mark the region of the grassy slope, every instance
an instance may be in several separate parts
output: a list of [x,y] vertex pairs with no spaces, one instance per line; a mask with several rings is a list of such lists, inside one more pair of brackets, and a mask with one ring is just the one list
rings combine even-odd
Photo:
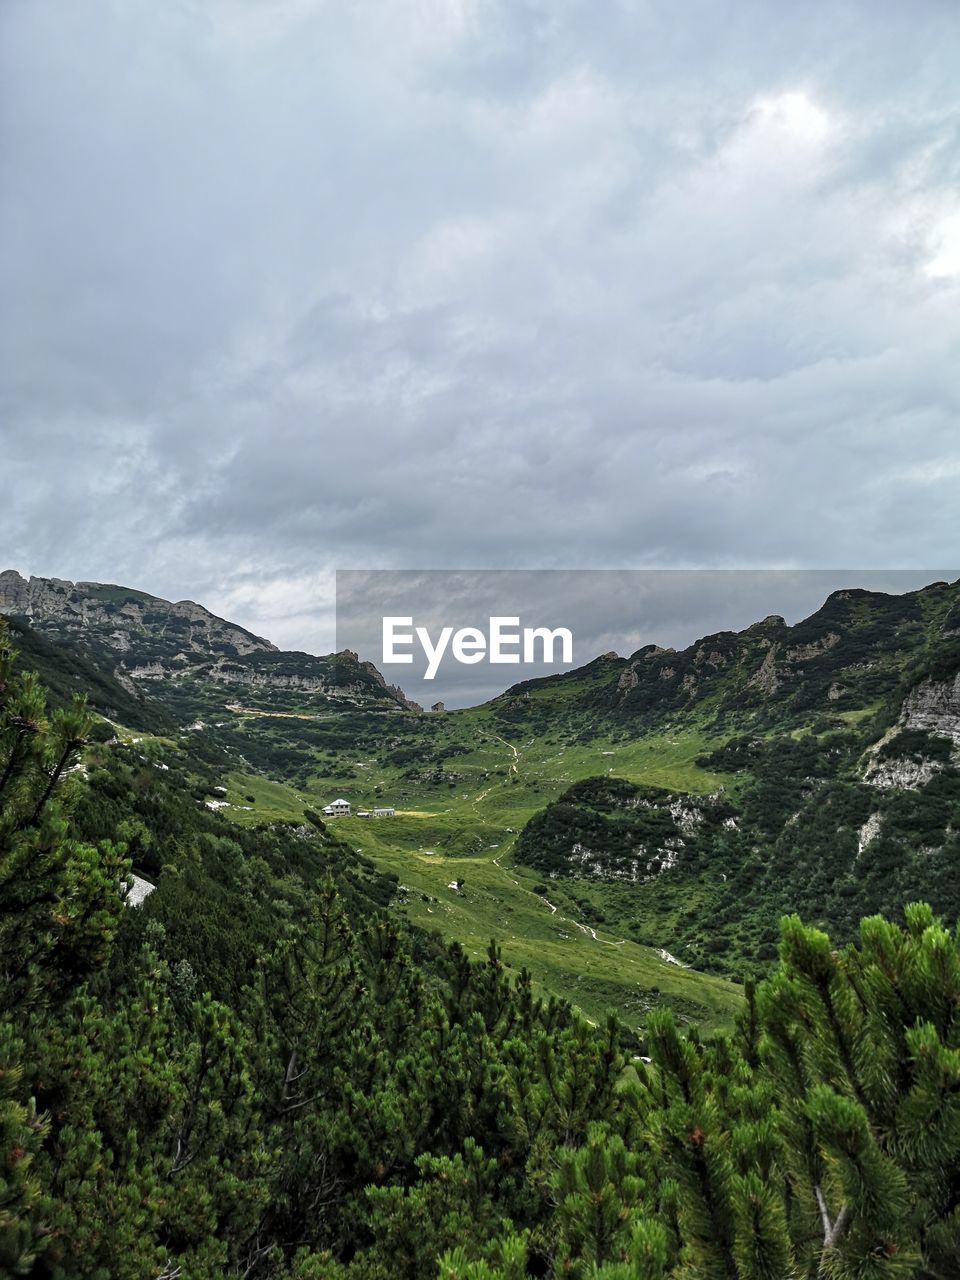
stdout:
[[[406,716],[370,686],[370,675],[351,667],[352,707],[289,685],[225,685],[198,671],[195,678],[168,683],[157,691],[180,725],[200,717],[209,728],[181,740],[182,748],[221,770],[231,760],[227,816],[242,824],[294,819],[342,794],[358,808],[390,803],[400,811],[396,819],[338,821],[338,834],[400,878],[410,916],[481,953],[492,936],[501,943],[507,963],[527,966],[544,988],[575,1000],[593,1018],[613,1004],[634,1022],[661,996],[706,1024],[727,1021],[739,998],[734,985],[665,963],[655,948],[670,948],[682,916],[696,915],[709,941],[715,904],[705,883],[648,884],[636,895],[619,886],[579,879],[551,880],[544,895],[537,872],[515,866],[512,854],[517,834],[530,817],[581,778],[609,774],[678,791],[707,793],[722,785],[736,796],[744,781],[698,768],[695,761],[734,733],[806,735],[827,712],[835,724],[853,726],[890,701],[908,669],[956,606],[957,589],[940,586],[901,599],[847,592],[830,598],[818,613],[793,629],[771,618],[738,635],[725,632],[679,654],[646,655],[636,662],[604,658],[565,676],[518,685],[508,696],[482,707],[439,715]],[[267,675],[328,679],[331,661],[294,653],[238,659],[234,666]],[[774,690],[756,683],[766,658],[777,662]],[[447,887],[457,877],[466,882],[462,894]],[[623,939],[627,926],[647,947]]]
[[[543,874],[515,865],[512,854],[517,834],[529,818],[581,778],[607,774],[676,791],[704,794],[722,786],[736,798],[746,780],[707,771],[694,762],[738,731],[801,738],[831,725],[853,729],[887,707],[893,717],[903,678],[938,635],[957,596],[957,587],[938,586],[902,599],[855,592],[832,596],[818,613],[793,629],[771,618],[736,636],[726,632],[680,654],[649,655],[636,665],[636,681],[621,695],[624,661],[603,659],[564,676],[517,685],[510,695],[480,708],[417,718],[404,734],[388,720],[344,747],[318,752],[288,799],[292,816],[342,794],[360,808],[388,802],[401,811],[396,819],[374,823],[352,818],[343,824],[343,835],[408,885],[409,915],[480,951],[492,935],[501,941],[507,961],[528,966],[546,988],[574,998],[592,1016],[612,1002],[631,1018],[643,1014],[655,986],[669,1000],[699,1002],[701,1020],[723,1020],[736,998],[736,988],[662,963],[655,948],[675,949],[683,919],[695,916],[708,944],[718,894],[709,878],[662,881],[637,888],[582,879],[551,879],[547,893],[555,913],[535,889]],[[774,689],[757,685],[757,674],[768,657],[777,661]],[[461,876],[466,884],[462,896],[447,886]],[[235,817],[253,821],[257,806]],[[265,812],[278,814],[276,795]]]
[[[244,824],[283,817],[296,818],[341,793],[357,807],[372,807],[378,798],[398,808],[395,819],[335,819],[338,834],[400,878],[410,919],[462,942],[472,954],[481,955],[492,937],[499,941],[507,964],[527,967],[541,989],[570,998],[595,1020],[614,1006],[634,1025],[662,998],[681,1014],[709,1026],[728,1023],[740,999],[736,986],[663,961],[657,951],[625,939],[599,922],[590,895],[602,896],[603,888],[550,884],[547,896],[533,892],[540,878],[529,869],[513,866],[511,851],[516,835],[530,816],[579,778],[605,772],[684,790],[710,791],[725,780],[696,768],[693,761],[708,745],[698,733],[663,735],[629,743],[601,740],[588,744],[565,742],[561,736],[508,738],[502,734],[489,707],[432,717],[431,729],[446,772],[458,774],[454,784],[404,779],[405,769],[356,752],[347,766],[358,776],[344,779],[329,765],[300,790],[237,772],[228,779],[229,816]],[[447,887],[458,878],[465,882],[461,894]]]

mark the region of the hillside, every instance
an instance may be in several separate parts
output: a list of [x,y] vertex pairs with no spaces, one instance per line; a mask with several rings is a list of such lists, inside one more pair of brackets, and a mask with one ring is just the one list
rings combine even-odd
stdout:
[[[278,650],[273,644],[217,616],[192,601],[171,602],[129,588],[106,584],[33,577],[27,580],[13,570],[0,571],[0,615],[6,616],[22,635],[21,647],[28,650],[55,696],[63,684],[56,674],[57,665],[84,663],[92,703],[106,715],[122,701],[117,686],[126,692],[125,713],[130,714],[129,699],[136,700],[142,719],[171,711],[187,715],[222,703],[221,693],[229,691],[258,708],[282,707],[285,696],[308,697],[315,706],[348,707],[370,700],[379,705],[408,707],[401,690],[386,685],[376,668],[348,652],[324,657]],[[56,660],[44,641],[53,642],[66,656]]]
[[[669,932],[678,955],[702,968],[735,971],[774,959],[779,914],[795,910],[840,936],[850,936],[859,917],[878,910],[894,915],[912,898],[923,897],[953,920],[960,914],[958,815],[960,811],[960,618],[958,585],[939,584],[899,598],[860,592],[836,592],[818,612],[793,628],[771,617],[742,633],[708,637],[680,654],[644,651],[579,690],[575,705],[596,710],[595,728],[702,734],[705,749],[692,761],[696,770],[724,778],[713,793],[693,804],[688,793],[706,788],[689,784],[659,793],[633,785],[613,786],[600,777],[571,788],[527,823],[514,849],[516,860],[560,880],[590,884],[606,916],[639,941],[654,941]],[[505,701],[521,719],[524,700],[550,701],[548,682],[511,689]],[[614,767],[636,785],[651,775]]]
[[[350,688],[309,687],[300,655],[249,653],[249,665],[241,704],[216,655],[133,678],[131,694],[81,622],[14,625],[27,658],[0,632],[0,1125],[7,1155],[0,1179],[0,1273],[44,1280],[240,1277],[253,1280],[512,1280],[552,1275],[679,1280],[692,1272],[749,1280],[804,1274],[915,1280],[950,1275],[960,1246],[957,1216],[960,958],[955,931],[912,897],[925,885],[953,926],[960,710],[953,587],[916,600],[861,599],[852,628],[826,648],[856,698],[877,700],[850,713],[805,705],[801,669],[776,714],[756,711],[750,666],[769,652],[745,632],[739,672],[704,677],[687,713],[662,708],[624,720],[619,692],[625,660],[610,658],[460,713],[426,715],[408,706],[352,654],[316,659],[313,670],[346,668]],[[66,696],[83,684],[169,723],[162,732],[94,718]],[[771,917],[805,895],[814,914],[837,919],[833,938],[789,914],[779,921],[778,962],[767,960]],[[380,797],[397,816],[322,818],[317,811],[334,786],[358,807]],[[870,894],[882,895],[902,923],[852,917]],[[61,681],[53,707],[26,667],[36,657]],[[720,975],[744,966],[768,971],[741,990]],[[885,622],[863,643],[873,611]]]
[[[737,979],[771,963],[780,913],[796,909],[847,938],[861,915],[879,909],[896,916],[905,902],[922,895],[953,920],[960,911],[955,885],[960,587],[941,582],[907,596],[841,591],[796,627],[770,617],[741,632],[709,636],[679,654],[647,646],[626,659],[607,654],[575,672],[516,685],[484,706],[446,713],[422,714],[353,654],[316,658],[264,648],[226,654],[230,623],[207,622],[196,650],[171,652],[163,602],[129,605],[129,625],[60,591],[35,593],[48,603],[31,618],[58,652],[93,661],[169,725],[171,757],[193,762],[219,787],[223,816],[244,827],[280,820],[301,823],[340,794],[358,809],[386,803],[399,811],[391,820],[338,819],[337,834],[397,879],[404,910],[412,922],[460,941],[477,957],[497,937],[508,963],[527,966],[543,989],[574,1000],[596,1020],[612,1005],[636,1026],[659,998],[698,1021],[724,1020],[731,998],[696,971]],[[106,626],[123,629],[125,649],[107,644]],[[81,584],[73,591],[98,601],[104,589]]]
[[915,592],[893,595],[862,590],[840,590],[830,595],[819,610],[791,627],[780,616],[770,616],[740,632],[722,632],[706,636],[679,653],[648,644],[626,659],[608,655],[580,671],[514,685],[499,701],[502,715],[521,723],[540,715],[540,701],[561,699],[567,713],[590,715],[593,721],[637,730],[694,719],[715,733],[729,733],[739,727],[755,730],[803,727],[818,715],[842,719],[880,707],[916,682],[930,663],[954,661],[960,646],[960,584],[936,583]]
[[217,617],[192,601],[169,602],[127,587],[90,582],[71,582],[55,578],[23,577],[13,569],[0,572],[0,613],[24,618],[36,630],[60,636],[71,635],[85,645],[102,644],[119,655],[130,654],[122,664],[145,676],[150,662],[159,667],[175,663],[188,663],[199,657],[226,656],[275,651],[273,644]]
[[[334,792],[358,796],[411,806],[388,824],[341,823],[335,833],[400,885],[399,899],[412,922],[463,944],[472,957],[483,957],[492,937],[503,945],[505,962],[517,971],[526,966],[540,990],[575,1002],[597,1022],[609,1006],[620,1009],[636,1029],[654,1005],[666,1001],[682,1018],[712,1026],[728,1022],[740,999],[735,987],[665,962],[658,952],[623,938],[603,938],[573,899],[552,912],[533,891],[537,879],[501,868],[492,837],[498,831],[509,840],[509,815],[487,784],[453,813],[430,811],[435,795],[449,796],[455,769],[437,767],[435,735],[444,718],[423,714],[369,664],[349,652],[322,657],[263,648],[233,654],[233,626],[204,612],[197,645],[189,648],[178,623],[182,607],[119,588],[32,580],[32,599],[43,604],[10,619],[25,659],[50,684],[55,700],[86,690],[94,707],[110,719],[119,749],[130,748],[184,787],[193,806],[214,806],[222,818],[252,831],[281,822],[303,830]],[[181,890],[171,867],[158,858],[155,839],[148,851],[132,845],[135,872],[160,886],[149,908],[160,911],[167,891]],[[485,783],[512,755],[501,739],[481,734],[484,745],[465,777]],[[454,850],[470,861],[468,891],[450,893]],[[7,587],[6,601],[24,609],[30,602]],[[518,827],[532,810],[527,797],[514,819]],[[451,744],[451,756],[467,749]]]

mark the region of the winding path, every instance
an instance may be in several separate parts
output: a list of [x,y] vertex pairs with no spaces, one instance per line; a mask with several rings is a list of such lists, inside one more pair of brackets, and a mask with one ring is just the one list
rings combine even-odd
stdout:
[[[546,897],[522,886],[502,865],[500,859],[503,855],[492,857],[492,863],[514,886],[546,906],[559,922],[571,924],[599,944],[618,947],[626,945],[628,939],[609,940],[599,937],[595,928],[580,921],[558,914],[558,908]],[[509,774],[517,774],[522,751],[517,746],[499,735],[493,734],[492,736],[510,750],[512,757],[509,767]],[[652,948],[665,962],[686,969],[692,967],[679,960],[664,948]],[[474,810],[499,784],[494,783],[477,793],[471,803]],[[477,816],[482,825],[491,825],[483,814],[478,812]]]
[[[512,884],[548,907],[552,915],[556,916],[559,922],[569,923],[601,945],[621,946],[626,944],[627,939],[611,940],[599,938],[594,928],[579,921],[558,914],[558,908],[544,896],[525,888],[502,867],[499,856],[493,858],[492,862]],[[513,758],[509,768],[509,773],[517,773],[521,753],[519,748],[500,736],[493,734],[494,738],[508,748],[512,753]],[[485,798],[493,788],[492,786],[479,793],[472,802],[474,807]],[[481,813],[480,820],[485,825],[489,825]]]

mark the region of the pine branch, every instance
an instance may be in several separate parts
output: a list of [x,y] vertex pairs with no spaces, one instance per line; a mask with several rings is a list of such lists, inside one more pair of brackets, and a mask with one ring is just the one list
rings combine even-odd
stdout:
[[834,1249],[845,1234],[852,1222],[853,1214],[848,1204],[844,1204],[841,1208],[831,1230],[825,1240],[825,1249]]
[[816,1198],[820,1213],[824,1231],[824,1242],[826,1242],[830,1236],[832,1231],[832,1227],[826,1203],[820,1185],[816,1184],[814,1189]]

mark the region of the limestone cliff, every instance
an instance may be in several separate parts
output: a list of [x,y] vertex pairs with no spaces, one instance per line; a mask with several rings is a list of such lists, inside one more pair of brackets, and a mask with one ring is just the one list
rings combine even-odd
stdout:
[[389,685],[374,666],[349,653],[323,656],[279,651],[275,645],[191,601],[172,602],[123,586],[37,577],[26,579],[13,569],[0,573],[0,614],[22,620],[36,633],[87,654],[130,694],[163,700],[168,690],[188,683],[193,687],[241,686],[250,694],[262,693],[274,697],[305,695],[339,704],[373,701],[419,711],[396,686]]
[[953,677],[940,680],[927,679],[918,684],[904,700],[901,717],[904,728],[922,730],[944,737],[949,737],[956,746],[960,747],[960,670]]
[[145,642],[155,642],[162,652],[150,656],[156,661],[176,659],[178,654],[211,656],[276,651],[276,647],[264,639],[222,619],[192,601],[171,602],[137,591],[109,584],[36,577],[25,579],[15,570],[0,571],[0,613],[24,618],[36,630],[46,634],[83,633],[100,641],[121,654],[142,649]]

